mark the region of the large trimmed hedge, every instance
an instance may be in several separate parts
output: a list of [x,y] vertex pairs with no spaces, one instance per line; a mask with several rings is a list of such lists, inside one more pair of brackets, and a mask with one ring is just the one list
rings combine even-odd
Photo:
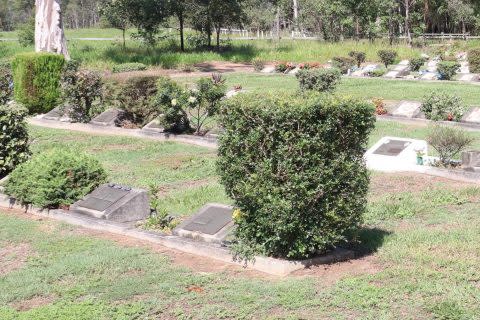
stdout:
[[60,55],[48,53],[24,53],[16,55],[12,63],[14,87],[14,97],[16,101],[25,105],[28,109],[30,113],[45,113],[51,110],[57,105],[60,95],[60,81],[65,61],[64,57]]
[[336,244],[344,240],[361,224],[366,205],[369,177],[363,158],[369,134],[374,127],[374,107],[366,102],[312,94],[292,96],[277,93],[269,95],[253,94],[241,95],[226,102],[220,117],[220,124],[225,130],[220,139],[218,169],[223,184],[239,209],[234,215],[238,226],[236,230],[236,242],[233,246],[233,251],[237,259],[248,259],[255,254],[286,258],[305,258],[330,249]]
[[10,105],[0,105],[0,175],[0,179],[2,178],[12,171],[17,165],[27,160],[30,154],[29,149],[29,138],[28,131],[25,119],[27,113],[24,108],[12,104]]

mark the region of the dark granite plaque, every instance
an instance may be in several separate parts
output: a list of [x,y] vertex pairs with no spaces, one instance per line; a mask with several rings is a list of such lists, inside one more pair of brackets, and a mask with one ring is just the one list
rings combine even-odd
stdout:
[[411,143],[412,142],[397,140],[389,140],[389,141],[381,146],[376,150],[373,153],[377,155],[392,156],[397,156],[407,148]]
[[195,232],[198,232],[209,235],[214,235],[222,229],[228,224],[232,222],[232,209],[221,207],[211,206],[205,211],[198,215],[182,229]]
[[106,186],[102,186],[93,192],[90,197],[87,198],[83,201],[78,204],[82,207],[93,210],[100,211],[104,211],[114,203],[118,201],[130,192],[125,190]]
[[93,119],[92,119],[91,123],[93,124],[107,126],[114,126],[123,113],[123,111],[115,109],[110,109],[105,111]]

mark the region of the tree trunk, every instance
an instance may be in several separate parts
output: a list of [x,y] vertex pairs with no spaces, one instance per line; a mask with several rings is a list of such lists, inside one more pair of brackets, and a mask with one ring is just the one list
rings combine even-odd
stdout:
[[220,26],[217,26],[216,31],[216,41],[217,51],[221,50],[220,49],[220,36],[221,30]]
[[276,20],[277,38],[278,42],[280,39],[280,7],[277,7]]
[[69,56],[63,27],[61,11],[61,0],[36,0],[35,31],[35,48],[36,52],[50,52],[64,55],[65,59],[69,59]]
[[356,41],[359,41],[360,37],[360,25],[359,18],[358,14],[355,14],[355,35]]
[[126,28],[122,29],[123,43],[123,48],[125,51],[126,47],[126,29],[124,29]]
[[181,9],[178,13],[179,25],[180,31],[180,35],[181,51],[183,52],[185,51],[184,38],[184,17],[183,12]]
[[293,0],[293,5],[294,23],[294,31],[298,31],[299,30],[298,15],[299,17],[298,6],[298,0]]
[[410,29],[410,0],[406,0],[404,1],[405,5],[405,32],[406,38],[408,45],[412,45],[412,41]]

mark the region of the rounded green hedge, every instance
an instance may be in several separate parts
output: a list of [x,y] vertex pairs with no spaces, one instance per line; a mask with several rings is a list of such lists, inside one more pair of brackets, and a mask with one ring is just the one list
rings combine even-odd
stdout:
[[233,198],[239,210],[234,215],[237,225],[235,233],[236,240],[232,248],[236,259],[249,259],[255,254],[286,258],[306,258],[328,250],[341,241],[346,240],[347,236],[361,224],[366,205],[369,177],[363,157],[367,144],[369,134],[375,125],[374,105],[358,100],[345,99],[314,94],[290,96],[278,92],[269,95],[245,94],[226,101],[219,120],[225,132],[220,136],[218,170],[228,195]]
[[64,56],[50,53],[23,53],[15,56],[12,62],[14,89],[14,97],[17,102],[21,103],[27,107],[30,113],[46,113],[53,109],[58,103],[60,96],[60,81],[65,61]]
[[26,162],[16,168],[10,175],[5,187],[6,193],[24,205],[34,205],[43,208],[52,209],[70,205],[79,200],[105,182],[107,176],[105,171],[99,162],[92,157],[74,150],[53,149],[49,151],[36,155]]

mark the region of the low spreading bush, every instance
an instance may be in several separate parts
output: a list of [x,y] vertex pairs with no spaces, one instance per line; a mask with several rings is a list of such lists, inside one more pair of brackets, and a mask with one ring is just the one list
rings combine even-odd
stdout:
[[459,68],[460,68],[460,64],[458,62],[454,61],[443,61],[439,63],[438,62],[437,70],[440,75],[440,79],[443,80],[452,80],[455,76],[456,75]]
[[409,63],[410,70],[414,72],[418,72],[420,69],[425,63],[425,59],[421,57],[415,57],[417,58],[412,58]]
[[160,122],[167,132],[180,133],[189,130],[190,126],[188,117],[185,110],[188,98],[188,93],[177,83],[169,78],[163,77],[157,81],[157,92],[154,100],[154,104],[161,114]]
[[252,64],[254,68],[254,70],[258,72],[262,71],[265,67],[266,63],[264,60],[257,58],[256,58],[252,60]]
[[41,208],[50,209],[58,208],[62,206],[68,206],[79,200],[92,191],[101,184],[105,182],[107,176],[105,171],[97,160],[84,154],[79,153],[78,150],[65,150],[55,149],[34,156],[28,161],[17,167],[10,175],[5,187],[5,192],[12,197],[24,205],[34,205]]
[[387,69],[388,67],[388,66],[394,63],[397,57],[397,52],[393,50],[379,50],[377,54],[381,61],[385,66]]
[[46,113],[55,107],[58,103],[61,94],[60,89],[60,82],[65,62],[65,58],[61,55],[46,53],[25,53],[16,55],[12,63],[14,86],[14,96],[16,101],[26,106],[30,113]]
[[357,64],[357,67],[360,68],[362,63],[364,63],[366,60],[366,54],[365,52],[355,51],[351,51],[349,54],[349,56],[355,60]]
[[377,68],[371,71],[368,71],[366,74],[367,76],[372,77],[380,77],[384,76],[387,72],[387,69],[383,67],[379,68]]
[[18,165],[27,160],[30,154],[29,149],[29,137],[25,119],[27,114],[27,110],[14,104],[7,105],[0,105],[0,157],[0,179],[7,175]]
[[342,74],[347,74],[350,69],[355,65],[355,61],[353,58],[349,57],[334,57],[332,60],[332,65],[340,70]]
[[244,94],[227,100],[221,112],[219,121],[224,131],[219,140],[218,172],[228,195],[234,200],[237,207],[234,216],[237,227],[232,250],[236,258],[249,260],[256,254],[285,258],[307,258],[331,249],[338,243],[348,239],[349,235],[360,226],[366,208],[369,177],[363,158],[367,145],[369,133],[373,130],[375,121],[373,105],[361,100],[344,99],[316,93],[297,95],[273,93],[269,94]]
[[438,152],[440,160],[440,165],[447,167],[451,166],[456,157],[463,151],[473,143],[474,139],[464,130],[448,126],[435,125],[431,128],[426,141]]
[[152,120],[160,114],[158,109],[153,102],[155,96],[157,92],[157,83],[158,77],[152,76],[138,76],[127,79],[123,85],[118,98],[120,107],[125,111],[123,120],[127,120],[138,125],[143,125]]
[[147,66],[141,63],[126,63],[122,64],[116,65],[113,67],[113,73],[131,72],[136,71],[142,71],[147,69]]
[[13,80],[10,63],[6,62],[0,62],[0,105],[6,104],[11,98],[13,93]]
[[446,93],[441,93],[433,92],[424,97],[421,109],[425,115],[427,119],[437,121],[460,121],[464,114],[466,109],[462,102],[461,98],[455,95],[451,95]]
[[302,91],[308,90],[312,90],[321,92],[328,91],[333,91],[338,84],[341,78],[341,72],[337,69],[301,69],[296,75],[297,79],[299,80],[299,84]]
[[469,64],[470,72],[475,73],[480,73],[480,48],[474,48],[476,49],[471,49],[468,53],[468,60]]
[[98,72],[87,70],[78,70],[74,66],[70,68],[66,68],[62,77],[62,94],[66,109],[70,118],[75,122],[82,122],[87,123],[102,110],[101,103],[103,92],[103,84],[101,76]]

